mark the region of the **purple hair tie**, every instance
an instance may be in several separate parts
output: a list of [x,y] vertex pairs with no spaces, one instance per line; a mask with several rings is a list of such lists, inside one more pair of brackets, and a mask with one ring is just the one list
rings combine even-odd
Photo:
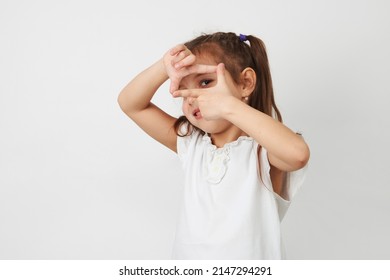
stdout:
[[240,34],[239,37],[240,41],[243,42],[247,41],[248,40],[246,35],[242,34]]

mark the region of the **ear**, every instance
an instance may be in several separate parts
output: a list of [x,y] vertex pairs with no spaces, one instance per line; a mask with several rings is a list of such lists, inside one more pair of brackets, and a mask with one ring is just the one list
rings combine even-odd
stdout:
[[252,94],[255,88],[256,82],[256,74],[254,70],[252,68],[248,67],[241,72],[240,76],[241,84],[240,82],[241,93],[243,98],[248,97]]

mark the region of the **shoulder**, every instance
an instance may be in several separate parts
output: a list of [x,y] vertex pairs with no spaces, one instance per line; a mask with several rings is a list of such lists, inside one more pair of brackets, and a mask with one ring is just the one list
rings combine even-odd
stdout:
[[204,133],[198,129],[194,129],[189,135],[182,136],[178,135],[177,138],[177,153],[182,160],[188,153],[189,153],[194,150],[196,146],[200,145],[204,140]]

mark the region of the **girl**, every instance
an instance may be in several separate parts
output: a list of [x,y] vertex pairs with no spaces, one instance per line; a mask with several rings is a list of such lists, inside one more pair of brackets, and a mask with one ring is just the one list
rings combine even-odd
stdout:
[[[172,256],[178,259],[280,259],[284,257],[281,238],[280,223],[294,194],[302,183],[304,170],[309,158],[309,148],[300,135],[293,132],[282,124],[281,115],[275,104],[270,71],[265,46],[258,37],[219,32],[199,37],[171,49],[158,61],[133,79],[121,92],[118,99],[121,109],[149,135],[179,155],[185,174],[185,185]],[[150,101],[157,90],[168,78],[171,82],[170,91],[174,98],[183,97],[183,116],[177,119],[167,114]]]

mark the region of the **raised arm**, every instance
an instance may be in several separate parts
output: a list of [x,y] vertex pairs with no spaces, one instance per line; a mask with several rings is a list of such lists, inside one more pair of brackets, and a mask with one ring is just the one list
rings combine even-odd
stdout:
[[309,158],[310,153],[307,145],[301,136],[292,131],[280,122],[265,114],[235,99],[231,99],[227,102],[225,118],[239,127],[264,147],[268,150],[268,158],[271,165],[276,167],[282,171],[293,171],[301,168],[305,166]]
[[[220,64],[217,71],[217,84],[213,87],[201,89],[178,90],[173,95],[176,97],[191,97],[196,99],[203,117],[207,120],[219,119],[224,118],[253,138],[263,147],[267,148],[269,162],[280,171],[293,171],[301,168],[306,165],[310,155],[309,149],[302,137],[292,131],[280,122],[265,114],[249,106],[241,101],[241,97],[246,96],[251,92],[253,87],[249,86],[234,86],[231,78],[225,76],[225,70],[224,65]],[[250,81],[250,76],[244,78]],[[247,84],[255,84],[251,82]]]
[[211,73],[216,71],[216,66],[195,64],[196,58],[185,45],[181,44],[169,50],[164,57],[136,76],[121,92],[118,98],[118,102],[122,110],[128,116],[150,136],[176,153],[177,147],[176,148],[177,137],[176,132],[173,127],[176,119],[163,111],[150,101],[159,87],[169,78],[171,82],[170,91],[172,93],[178,89],[182,78],[193,73]]
[[151,102],[151,100],[157,90],[168,78],[163,59],[161,59],[139,74],[128,84],[124,88],[120,93],[118,97],[118,102],[123,112],[129,117],[150,136],[170,149],[176,152],[176,134],[173,128],[173,125],[176,119],[163,111]]

